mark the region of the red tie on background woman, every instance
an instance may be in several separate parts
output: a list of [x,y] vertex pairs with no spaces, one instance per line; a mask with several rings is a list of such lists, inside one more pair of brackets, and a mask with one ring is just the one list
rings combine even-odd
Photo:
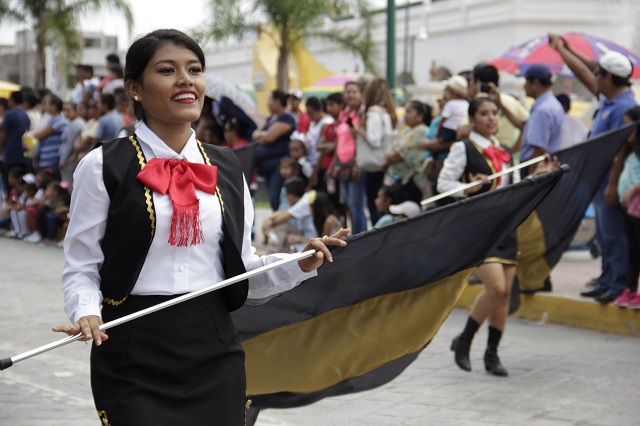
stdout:
[[169,240],[169,245],[182,247],[196,245],[204,242],[199,211],[199,200],[196,196],[195,188],[210,194],[215,194],[217,182],[217,167],[204,164],[191,163],[184,160],[164,159],[154,158],[138,173],[137,179],[154,191],[162,195],[168,193],[173,205],[173,210]]
[[[503,163],[509,164],[511,159],[510,153],[496,146],[491,146],[483,150],[485,155],[489,158],[493,165],[496,172],[502,171]],[[501,181],[501,177],[497,177],[497,184],[499,185]]]

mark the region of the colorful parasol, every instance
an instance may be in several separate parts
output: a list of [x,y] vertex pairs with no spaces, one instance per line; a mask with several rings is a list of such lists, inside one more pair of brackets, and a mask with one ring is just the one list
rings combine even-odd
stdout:
[[[499,58],[489,62],[497,68],[517,75],[523,75],[532,64],[543,64],[549,67],[553,74],[560,76],[575,77],[562,59],[560,55],[549,43],[548,35],[544,35],[529,40],[511,49]],[[614,50],[623,53],[629,57],[634,66],[631,78],[640,78],[640,58],[633,52],[609,40],[578,32],[573,32],[562,35],[574,49],[597,61],[603,54],[610,50]]]
[[334,75],[327,77],[315,82],[315,83],[302,89],[303,94],[305,98],[313,96],[323,97],[336,92],[342,92],[346,83],[358,80],[361,76],[358,74],[342,74],[338,75]]
[[263,127],[265,123],[265,118],[259,111],[253,99],[246,93],[237,86],[219,78],[211,75],[206,75],[207,85],[205,95],[219,101],[222,97],[226,97],[232,100],[234,104],[244,112],[257,126],[259,128]]

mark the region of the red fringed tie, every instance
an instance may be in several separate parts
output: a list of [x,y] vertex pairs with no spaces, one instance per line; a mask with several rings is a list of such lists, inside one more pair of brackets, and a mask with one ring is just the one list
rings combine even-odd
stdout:
[[162,195],[168,193],[173,205],[173,211],[169,241],[169,245],[182,247],[196,245],[204,242],[201,222],[199,212],[199,200],[196,196],[195,188],[213,195],[216,189],[217,181],[217,167],[204,164],[191,163],[183,160],[163,159],[153,158],[139,173],[136,178],[154,191]]
[[[503,163],[509,164],[511,158],[510,153],[496,146],[491,146],[482,150],[486,156],[492,163],[497,173],[498,172],[502,171]],[[501,177],[497,177],[497,184],[499,185],[501,181]]]

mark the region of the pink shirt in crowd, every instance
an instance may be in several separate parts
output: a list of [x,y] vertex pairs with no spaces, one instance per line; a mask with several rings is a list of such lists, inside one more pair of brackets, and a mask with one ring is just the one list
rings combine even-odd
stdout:
[[351,133],[349,125],[347,123],[347,119],[350,117],[354,127],[359,127],[360,121],[360,117],[357,110],[349,112],[350,110],[346,109],[341,112],[336,130],[337,139],[336,154],[340,162],[346,163],[355,157],[355,153],[356,145]]

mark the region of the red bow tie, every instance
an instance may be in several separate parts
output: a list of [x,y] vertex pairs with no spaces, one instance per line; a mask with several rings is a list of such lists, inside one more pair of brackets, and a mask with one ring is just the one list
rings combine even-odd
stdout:
[[184,160],[165,159],[153,158],[139,173],[136,178],[154,191],[162,195],[168,193],[173,205],[173,211],[169,241],[172,246],[183,246],[196,245],[204,242],[199,212],[199,200],[196,196],[195,187],[210,194],[215,194],[217,182],[217,167],[204,164],[191,163]]
[[[511,155],[506,151],[496,146],[491,146],[484,149],[483,152],[487,156],[494,166],[496,172],[502,171],[503,163],[507,163],[508,164],[511,160]],[[499,177],[497,180],[497,184],[500,184],[501,179]]]

